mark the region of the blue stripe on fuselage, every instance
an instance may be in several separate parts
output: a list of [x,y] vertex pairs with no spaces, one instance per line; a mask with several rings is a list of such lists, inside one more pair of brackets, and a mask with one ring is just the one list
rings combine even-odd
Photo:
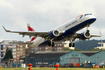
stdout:
[[70,36],[71,36],[77,32],[75,31],[77,31],[87,26],[87,24],[92,24],[96,19],[97,18],[94,18],[87,20],[71,28],[65,31],[65,33],[64,33],[58,37],[57,37],[55,41],[59,40],[59,41],[64,39]]

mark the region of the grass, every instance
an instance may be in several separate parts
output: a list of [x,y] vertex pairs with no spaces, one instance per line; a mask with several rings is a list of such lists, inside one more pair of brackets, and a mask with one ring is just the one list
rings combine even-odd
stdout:
[[[105,68],[58,68],[58,70],[105,70]],[[26,68],[1,68],[0,70],[29,70]],[[33,68],[30,70],[56,70],[56,68]]]

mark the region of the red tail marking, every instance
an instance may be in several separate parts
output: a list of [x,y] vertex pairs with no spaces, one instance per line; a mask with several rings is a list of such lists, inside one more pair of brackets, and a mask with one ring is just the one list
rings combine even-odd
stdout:
[[34,39],[35,41],[35,35],[31,40],[31,43]]
[[28,27],[28,31],[36,31],[34,29],[29,26],[26,27]]

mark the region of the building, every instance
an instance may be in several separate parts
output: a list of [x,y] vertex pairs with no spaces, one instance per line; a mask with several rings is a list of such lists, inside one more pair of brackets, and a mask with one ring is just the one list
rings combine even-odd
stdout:
[[[97,60],[95,60],[96,58],[100,56],[97,53],[100,53],[101,55],[102,56],[102,54],[100,53],[100,51],[78,51],[78,52],[77,51],[71,51],[71,52],[69,52],[66,54],[60,57],[60,63],[61,65],[64,65],[69,63],[81,63],[85,65],[85,63],[91,62],[91,63],[96,63],[96,62],[99,63],[99,62],[97,62]],[[104,51],[102,51],[104,55],[105,52]],[[95,57],[93,55],[97,55],[97,57],[96,56]],[[105,58],[105,57],[101,57],[101,58]],[[100,62],[104,60],[100,60]],[[94,61],[93,61],[94,60]]]
[[54,43],[56,44],[52,47],[52,51],[64,51],[64,44],[62,43]]
[[93,49],[105,49],[105,43],[101,42],[97,43],[102,45],[100,46],[98,46]]
[[60,56],[61,56],[67,53],[68,52],[64,52],[62,53],[61,51],[57,52],[59,51],[55,51],[51,52],[53,51],[45,52],[39,51],[41,52],[34,53],[36,54],[31,54],[27,56],[26,57],[25,62],[27,66],[30,62],[31,64],[32,62],[33,66],[37,66],[35,67],[40,66],[44,66],[51,65],[55,63],[59,63],[60,61]]
[[26,53],[25,55],[26,48],[25,50],[25,45],[20,45],[14,44],[10,44],[8,43],[12,41],[8,40],[5,40],[7,41],[2,41],[2,43],[0,45],[0,61],[2,64],[3,60],[3,59],[5,55],[7,47],[10,48],[10,49],[12,53],[14,62],[19,62],[19,60],[21,57],[25,57]]
[[87,63],[99,63],[103,61],[105,61],[105,56],[103,56],[105,53],[105,51],[53,51],[51,52],[38,52],[34,54],[31,54],[27,56],[26,57],[25,62],[26,60],[26,64],[31,63],[34,65],[32,66],[41,66],[54,65],[54,63],[58,63],[63,66],[66,64],[75,63],[82,63],[84,65]]
[[49,51],[47,52],[52,51],[64,51],[64,44],[62,43],[55,43],[53,47],[51,46],[45,45],[41,45],[37,47],[29,47],[28,50],[28,54],[33,53],[35,53],[39,51]]

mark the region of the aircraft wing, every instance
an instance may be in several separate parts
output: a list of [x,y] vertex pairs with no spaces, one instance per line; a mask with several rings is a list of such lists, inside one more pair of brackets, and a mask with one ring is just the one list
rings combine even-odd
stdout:
[[15,33],[17,33],[24,36],[23,37],[26,35],[31,36],[37,36],[35,37],[39,36],[45,38],[48,36],[49,32],[24,32],[16,31],[12,31],[5,29],[4,25],[3,27],[6,32]]
[[9,42],[9,44],[19,44],[23,45],[27,44],[30,45],[34,43],[30,42]]
[[[81,38],[81,34],[77,33],[72,36],[73,40],[77,39],[76,38],[80,39]],[[89,39],[93,37],[102,37],[99,35],[91,35]]]

